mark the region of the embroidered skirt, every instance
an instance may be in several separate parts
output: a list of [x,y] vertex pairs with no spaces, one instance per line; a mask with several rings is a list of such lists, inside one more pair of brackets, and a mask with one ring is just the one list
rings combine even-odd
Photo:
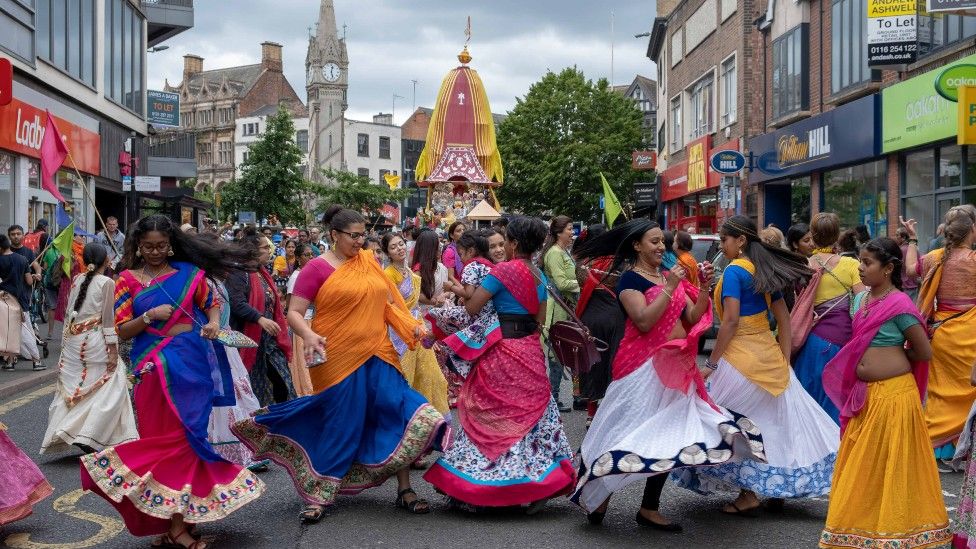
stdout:
[[157,367],[143,374],[135,390],[134,398],[141,439],[81,457],[81,482],[84,489],[93,491],[108,500],[121,515],[129,531],[138,537],[167,533],[172,515],[181,514],[187,523],[201,523],[219,520],[258,498],[266,486],[254,474],[239,465],[224,461],[208,461],[200,457],[191,446],[183,424],[174,411],[162,388],[163,368]]
[[253,463],[253,458],[249,449],[241,443],[231,431],[232,425],[239,421],[247,419],[260,408],[258,401],[251,388],[248,373],[236,348],[222,347],[226,355],[231,371],[236,402],[234,406],[213,407],[211,414],[208,429],[208,440],[215,451],[226,460],[245,467]]
[[317,394],[270,406],[254,417],[235,424],[232,431],[253,451],[255,459],[271,459],[287,468],[301,499],[310,503],[324,505],[334,504],[338,494],[353,494],[378,485],[431,450],[447,432],[446,420],[418,393],[409,387],[405,379],[393,366],[374,356],[343,381]]
[[780,498],[800,498],[829,494],[840,437],[838,426],[802,387],[791,369],[787,388],[778,396],[774,396],[748,379],[724,359],[720,359],[718,368],[708,379],[710,396],[720,406],[744,414],[762,430],[766,463],[748,459],[738,462],[730,462],[716,467],[682,470],[672,475],[678,485],[705,494],[736,491],[743,489],[754,491],[760,496]]
[[[838,455],[826,524],[819,543],[821,548],[915,548],[948,547],[950,540],[949,522],[942,496],[940,480],[931,452],[928,433],[916,384],[911,373],[868,384],[866,405],[847,425]],[[965,536],[973,530],[972,500],[970,496],[967,517],[964,485],[963,503],[960,507],[960,535]],[[967,484],[972,495],[972,479],[967,474]]]
[[575,472],[572,462],[572,451],[563,429],[556,401],[551,399],[538,423],[506,452],[494,460],[488,459],[460,428],[452,444],[423,477],[440,492],[470,505],[486,507],[513,506],[556,497],[570,492],[575,480]]
[[580,477],[572,500],[588,512],[595,510],[613,493],[632,483],[657,474],[664,474],[684,468],[717,466],[735,459],[749,458],[760,462],[764,461],[763,439],[758,428],[750,419],[723,409],[716,410],[698,395],[693,384],[684,392],[666,387],[657,376],[651,358],[646,363],[630,374],[611,383],[582,444]]
[[36,465],[17,447],[4,430],[4,426],[0,423],[0,526],[22,519],[30,515],[35,504],[52,494],[53,489]]

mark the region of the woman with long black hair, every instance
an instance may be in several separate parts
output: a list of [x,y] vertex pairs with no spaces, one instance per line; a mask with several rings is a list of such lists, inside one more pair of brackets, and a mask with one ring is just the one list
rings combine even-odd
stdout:
[[[716,311],[722,320],[714,348],[706,364],[709,381],[709,394],[716,404],[746,415],[762,430],[766,461],[748,459],[715,467],[682,471],[678,476],[681,485],[705,494],[740,489],[739,497],[721,510],[726,514],[756,516],[760,505],[759,495],[776,499],[820,496],[829,493],[839,440],[839,427],[804,389],[790,367],[791,337],[789,318],[781,290],[812,276],[806,257],[762,243],[752,220],[744,216],[733,216],[720,229],[722,252],[730,262],[715,290]],[[768,318],[770,313],[776,318],[778,329],[778,341],[771,330]]]

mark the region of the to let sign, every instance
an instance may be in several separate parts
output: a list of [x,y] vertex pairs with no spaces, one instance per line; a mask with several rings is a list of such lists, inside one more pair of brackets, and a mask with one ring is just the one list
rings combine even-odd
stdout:
[[9,104],[13,100],[12,89],[12,65],[9,59],[4,58],[0,58],[0,106]]
[[656,151],[633,151],[632,156],[632,169],[639,171],[645,171],[654,170],[656,167],[656,158],[657,154]]
[[180,98],[178,93],[174,93],[152,90],[147,90],[147,122],[158,127],[179,127]]
[[917,15],[916,0],[867,0],[868,66],[887,66],[913,63],[916,59],[918,46]]

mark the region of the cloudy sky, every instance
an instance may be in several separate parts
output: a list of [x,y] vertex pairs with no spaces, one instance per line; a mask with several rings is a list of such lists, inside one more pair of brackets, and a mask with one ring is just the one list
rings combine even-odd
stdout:
[[[635,39],[633,35],[649,31],[655,12],[655,2],[648,0],[492,0],[479,2],[435,0],[335,0],[337,26],[347,25],[347,44],[350,63],[349,118],[368,119],[377,112],[391,112],[394,92],[404,98],[396,100],[396,123],[406,119],[414,102],[412,80],[417,80],[416,105],[432,107],[441,81],[446,72],[458,64],[455,56],[463,45],[466,16],[472,16],[471,66],[481,74],[494,112],[507,112],[547,70],[557,71],[574,64],[590,78],[611,77],[611,37],[614,43],[613,83],[628,84],[637,73],[654,78],[655,67],[646,57],[647,38]],[[148,55],[148,80],[150,89],[161,89],[165,78],[173,85],[182,79],[182,55],[192,53],[204,57],[204,70],[260,62],[260,42],[267,40],[284,44],[284,73],[301,98],[305,100],[305,62],[309,27],[316,25],[320,0],[196,0],[194,28],[166,42],[170,49]],[[615,30],[611,34],[611,11]]]

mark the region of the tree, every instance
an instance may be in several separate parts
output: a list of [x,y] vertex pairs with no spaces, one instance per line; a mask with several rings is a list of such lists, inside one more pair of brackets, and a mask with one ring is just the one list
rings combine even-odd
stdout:
[[369,178],[346,171],[327,168],[322,171],[323,175],[326,180],[334,182],[334,185],[313,185],[311,190],[317,196],[321,211],[334,204],[338,204],[350,209],[374,214],[378,214],[383,206],[388,203],[398,203],[406,198],[410,193],[410,189],[400,189],[392,190],[385,184],[381,185],[377,184]]
[[222,210],[239,211],[254,211],[259,220],[273,213],[284,223],[304,223],[307,218],[302,194],[309,188],[301,169],[303,155],[295,141],[295,130],[290,113],[280,105],[278,111],[268,119],[266,132],[249,147],[249,155],[241,167],[241,177],[228,183],[221,191],[222,201]]
[[524,98],[518,99],[516,105],[499,127],[498,140],[506,177],[499,191],[500,202],[508,209],[534,215],[546,213],[567,215],[575,220],[592,221],[600,218],[599,197],[603,193],[599,173],[604,174],[619,199],[626,204],[632,195],[633,184],[640,176],[631,169],[631,152],[641,148],[641,114],[634,102],[612,91],[605,78],[594,82],[585,78],[582,72],[574,68],[567,68],[558,74],[550,72],[532,86]]

